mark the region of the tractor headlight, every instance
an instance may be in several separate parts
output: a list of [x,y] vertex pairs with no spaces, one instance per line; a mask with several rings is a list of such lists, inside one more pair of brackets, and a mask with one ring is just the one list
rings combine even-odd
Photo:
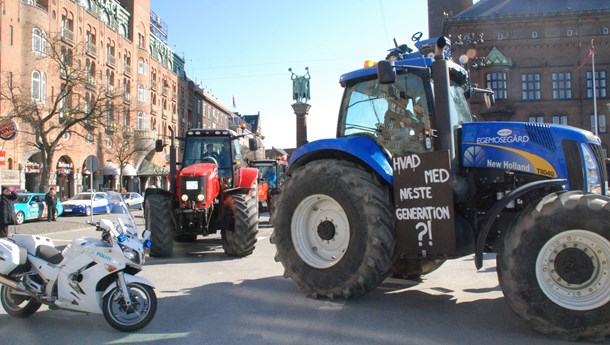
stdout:
[[583,158],[585,171],[585,177],[587,185],[587,191],[590,192],[600,194],[601,192],[601,186],[599,168],[595,159],[595,157],[590,149],[587,144],[581,143],[581,149],[583,154]]
[[188,201],[188,195],[184,194],[181,196],[181,200],[185,202]]
[[203,202],[205,199],[204,195],[202,194],[198,194],[196,198],[198,202]]

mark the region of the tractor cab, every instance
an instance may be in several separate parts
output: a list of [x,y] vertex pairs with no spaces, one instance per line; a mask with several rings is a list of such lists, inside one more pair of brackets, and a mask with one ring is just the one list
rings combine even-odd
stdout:
[[197,129],[188,131],[185,140],[183,157],[181,165],[182,169],[197,170],[189,167],[198,164],[206,163],[214,165],[223,186],[227,187],[232,185],[238,174],[242,159],[238,137],[233,131],[229,130]]

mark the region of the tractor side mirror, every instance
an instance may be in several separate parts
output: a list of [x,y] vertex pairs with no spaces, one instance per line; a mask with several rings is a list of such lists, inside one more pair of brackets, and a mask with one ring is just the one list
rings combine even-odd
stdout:
[[155,151],[158,152],[162,152],[164,147],[163,140],[161,139],[159,139],[155,141]]
[[378,79],[380,84],[391,84],[395,82],[396,78],[396,72],[395,68],[394,61],[382,60],[377,63],[377,69]]
[[258,150],[258,140],[255,138],[250,138],[249,141],[249,149],[250,151],[254,151]]

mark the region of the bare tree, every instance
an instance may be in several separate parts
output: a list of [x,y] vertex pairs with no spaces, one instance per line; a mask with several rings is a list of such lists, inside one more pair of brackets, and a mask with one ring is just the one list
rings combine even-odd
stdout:
[[133,134],[129,131],[128,127],[124,127],[122,131],[114,131],[106,137],[111,140],[112,144],[106,151],[109,156],[109,158],[116,161],[119,168],[119,178],[120,192],[122,188],[123,169],[125,168],[138,152],[136,149]]
[[[43,165],[39,190],[47,190],[52,164],[56,151],[64,147],[63,137],[67,134],[83,138],[90,141],[94,138],[93,132],[101,125],[116,124],[113,119],[121,107],[122,93],[115,92],[114,72],[107,73],[106,78],[102,78],[101,68],[96,69],[96,59],[90,59],[85,55],[84,44],[75,44],[63,41],[60,35],[44,39],[39,60],[35,64],[38,75],[23,75],[19,81],[13,74],[9,83],[4,83],[4,87],[0,92],[0,101],[10,109],[10,115],[20,123],[20,132],[24,137],[22,143],[40,150]],[[46,87],[47,80],[54,88]],[[48,95],[47,89],[55,90]]]

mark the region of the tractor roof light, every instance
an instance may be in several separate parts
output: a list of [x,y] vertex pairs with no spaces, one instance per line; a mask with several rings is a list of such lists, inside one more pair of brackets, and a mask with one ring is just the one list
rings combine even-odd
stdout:
[[376,66],[378,63],[377,61],[371,60],[365,60],[364,62],[364,66],[365,68],[372,67]]

